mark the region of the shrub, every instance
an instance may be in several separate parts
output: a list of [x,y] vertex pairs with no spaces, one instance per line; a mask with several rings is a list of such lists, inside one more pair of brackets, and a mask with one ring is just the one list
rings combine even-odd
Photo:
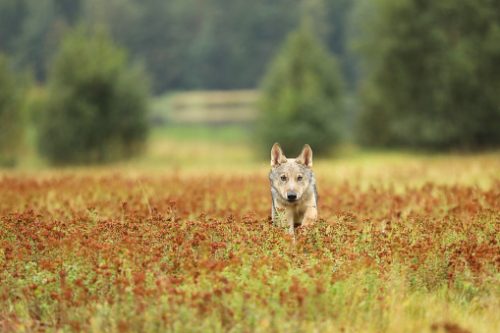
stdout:
[[148,128],[148,108],[149,86],[144,74],[138,67],[129,67],[126,52],[114,44],[104,33],[78,29],[65,38],[53,64],[49,81],[47,102],[39,122],[39,146],[41,153],[53,163],[59,164],[76,163],[93,163],[106,162],[130,157],[140,152],[147,138]]

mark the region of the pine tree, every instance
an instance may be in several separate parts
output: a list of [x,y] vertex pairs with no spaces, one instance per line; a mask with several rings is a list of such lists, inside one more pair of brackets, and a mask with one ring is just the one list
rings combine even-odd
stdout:
[[279,142],[287,152],[297,152],[306,142],[313,147],[315,153],[324,154],[340,140],[343,119],[341,99],[342,95],[342,85],[341,80],[335,59],[327,51],[307,26],[303,26],[298,30],[291,33],[270,68],[264,79],[262,86],[261,112],[258,127],[258,138],[263,149],[269,149],[273,142]]

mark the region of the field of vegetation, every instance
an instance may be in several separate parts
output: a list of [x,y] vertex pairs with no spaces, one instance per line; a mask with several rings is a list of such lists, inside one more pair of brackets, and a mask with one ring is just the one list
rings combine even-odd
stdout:
[[[5,171],[0,173],[0,331],[5,332],[293,332],[500,332],[500,173],[500,157],[497,153],[468,156],[365,155],[315,163],[320,195],[320,221],[309,230],[299,230],[296,242],[271,224],[267,158],[245,167],[232,163],[203,166],[198,164],[183,169],[171,164],[167,169],[128,165],[81,169]],[[172,145],[171,155],[185,151]]]

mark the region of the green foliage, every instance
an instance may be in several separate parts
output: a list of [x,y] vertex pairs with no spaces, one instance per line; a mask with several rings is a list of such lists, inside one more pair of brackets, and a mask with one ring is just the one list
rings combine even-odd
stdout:
[[264,71],[267,63],[276,50],[277,46],[295,26],[298,10],[297,5],[287,0],[256,0],[252,1],[242,0],[176,0],[172,1],[154,0],[143,2],[127,0],[102,1],[98,0],[86,0],[87,4],[84,19],[94,24],[101,24],[108,27],[114,38],[131,50],[132,54],[145,60],[146,65],[154,80],[154,91],[161,92],[171,89],[233,89],[254,87]]
[[20,28],[17,36],[12,36],[14,43],[13,55],[15,55],[15,61],[18,68],[28,68],[32,70],[36,78],[40,81],[45,81],[47,65],[49,64],[63,36],[70,28],[70,20],[62,9],[63,1],[59,0],[43,0],[37,1],[19,0],[19,5],[20,9],[16,14],[16,19]]
[[22,22],[21,18],[25,10],[25,6],[23,1],[15,0],[0,0],[0,52],[12,52],[15,48],[15,42],[16,38],[21,31],[22,27]]
[[46,80],[46,68],[63,36],[74,23],[78,22],[82,5],[85,0],[40,0],[36,1],[26,0],[0,0],[0,51],[8,53],[14,61],[17,68],[28,68],[32,70],[38,80],[42,81]]
[[18,80],[11,71],[7,60],[4,56],[0,55],[0,166],[13,166],[17,161],[24,135],[24,120],[22,114],[22,106],[21,89]]
[[346,20],[350,12],[352,0],[311,0],[305,1],[273,0],[205,0],[150,0],[146,1],[130,0],[101,1],[97,0],[0,0],[0,50],[15,58],[17,68],[30,68],[40,82],[46,81],[47,68],[64,35],[76,24],[106,27],[114,39],[129,50],[132,57],[143,60],[153,79],[154,92],[162,92],[173,89],[234,89],[255,87],[265,70],[266,66],[290,31],[296,29],[299,16],[309,11],[316,20],[322,38],[330,49],[337,55],[344,74],[352,86],[354,64],[346,50]]
[[355,21],[351,22],[351,16],[356,3],[360,0],[324,0],[326,3],[326,18],[328,25],[328,32],[326,36],[326,42],[330,50],[335,54],[338,59],[347,88],[354,92],[359,79],[357,55],[352,52],[351,47],[352,41],[356,39],[354,32],[355,28],[362,21]]
[[301,11],[302,21],[311,27],[311,28],[327,47],[336,57],[344,79],[346,84],[346,88],[354,90],[357,79],[357,60],[354,54],[350,50],[350,41],[353,37],[351,31],[353,27],[350,21],[351,13],[355,7],[355,3],[360,0],[305,0],[301,2]]
[[[482,148],[500,145],[500,94],[500,43],[500,1],[468,0],[458,2],[451,0],[438,1],[424,0],[380,0],[364,4],[366,22],[361,52],[365,59],[367,79],[362,91],[363,113],[360,122],[360,139],[365,145],[386,146],[399,146],[432,149],[463,149]],[[378,14],[367,15],[367,11]]]
[[335,59],[325,50],[319,40],[306,28],[302,28],[290,35],[282,49],[270,68],[264,80],[262,87],[261,114],[258,127],[259,140],[264,149],[270,149],[273,142],[279,142],[286,152],[297,152],[306,142],[312,146],[315,153],[323,154],[340,140],[343,117],[341,101],[342,93],[342,83]]
[[79,29],[66,37],[55,59],[49,83],[47,103],[39,121],[39,149],[52,162],[57,164],[105,162],[130,157],[141,151],[148,132],[147,106],[148,98],[148,83],[139,67],[129,68],[125,51],[114,45],[105,34],[91,32]]

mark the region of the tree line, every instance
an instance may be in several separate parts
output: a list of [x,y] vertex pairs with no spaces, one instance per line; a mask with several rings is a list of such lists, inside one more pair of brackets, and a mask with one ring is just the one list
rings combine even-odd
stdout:
[[0,58],[0,154],[3,160],[12,161],[16,144],[9,144],[22,136],[23,118],[16,110],[23,110],[22,85],[16,71],[32,72],[36,80],[47,86],[43,102],[36,103],[39,150],[56,163],[72,163],[103,162],[130,156],[141,150],[147,135],[147,104],[150,81],[153,93],[181,89],[223,89],[259,87],[261,91],[260,117],[255,130],[260,147],[268,148],[275,140],[289,148],[307,140],[318,153],[328,154],[332,148],[349,137],[367,147],[400,147],[431,150],[467,150],[497,147],[500,143],[500,43],[500,3],[488,0],[439,1],[421,0],[309,0],[300,2],[278,1],[209,0],[159,1],[116,0],[104,2],[96,0],[54,0],[28,1],[0,0],[0,50],[8,56]]
[[[128,50],[133,60],[143,62],[152,79],[152,87],[155,93],[162,93],[166,91],[192,89],[230,89],[253,88],[259,83],[268,63],[275,55],[279,47],[288,34],[297,27],[298,19],[307,8],[299,1],[277,0],[170,0],[113,0],[109,1],[91,0],[0,0],[0,51],[13,57],[15,68],[31,68],[38,80],[45,81],[55,51],[66,33],[77,25],[99,26],[106,29],[117,43]],[[331,51],[337,54],[342,60],[343,71],[354,81],[354,65],[347,53],[347,20],[351,7],[351,0],[312,0],[312,4],[307,7],[317,7],[318,21],[322,21],[321,34]]]

